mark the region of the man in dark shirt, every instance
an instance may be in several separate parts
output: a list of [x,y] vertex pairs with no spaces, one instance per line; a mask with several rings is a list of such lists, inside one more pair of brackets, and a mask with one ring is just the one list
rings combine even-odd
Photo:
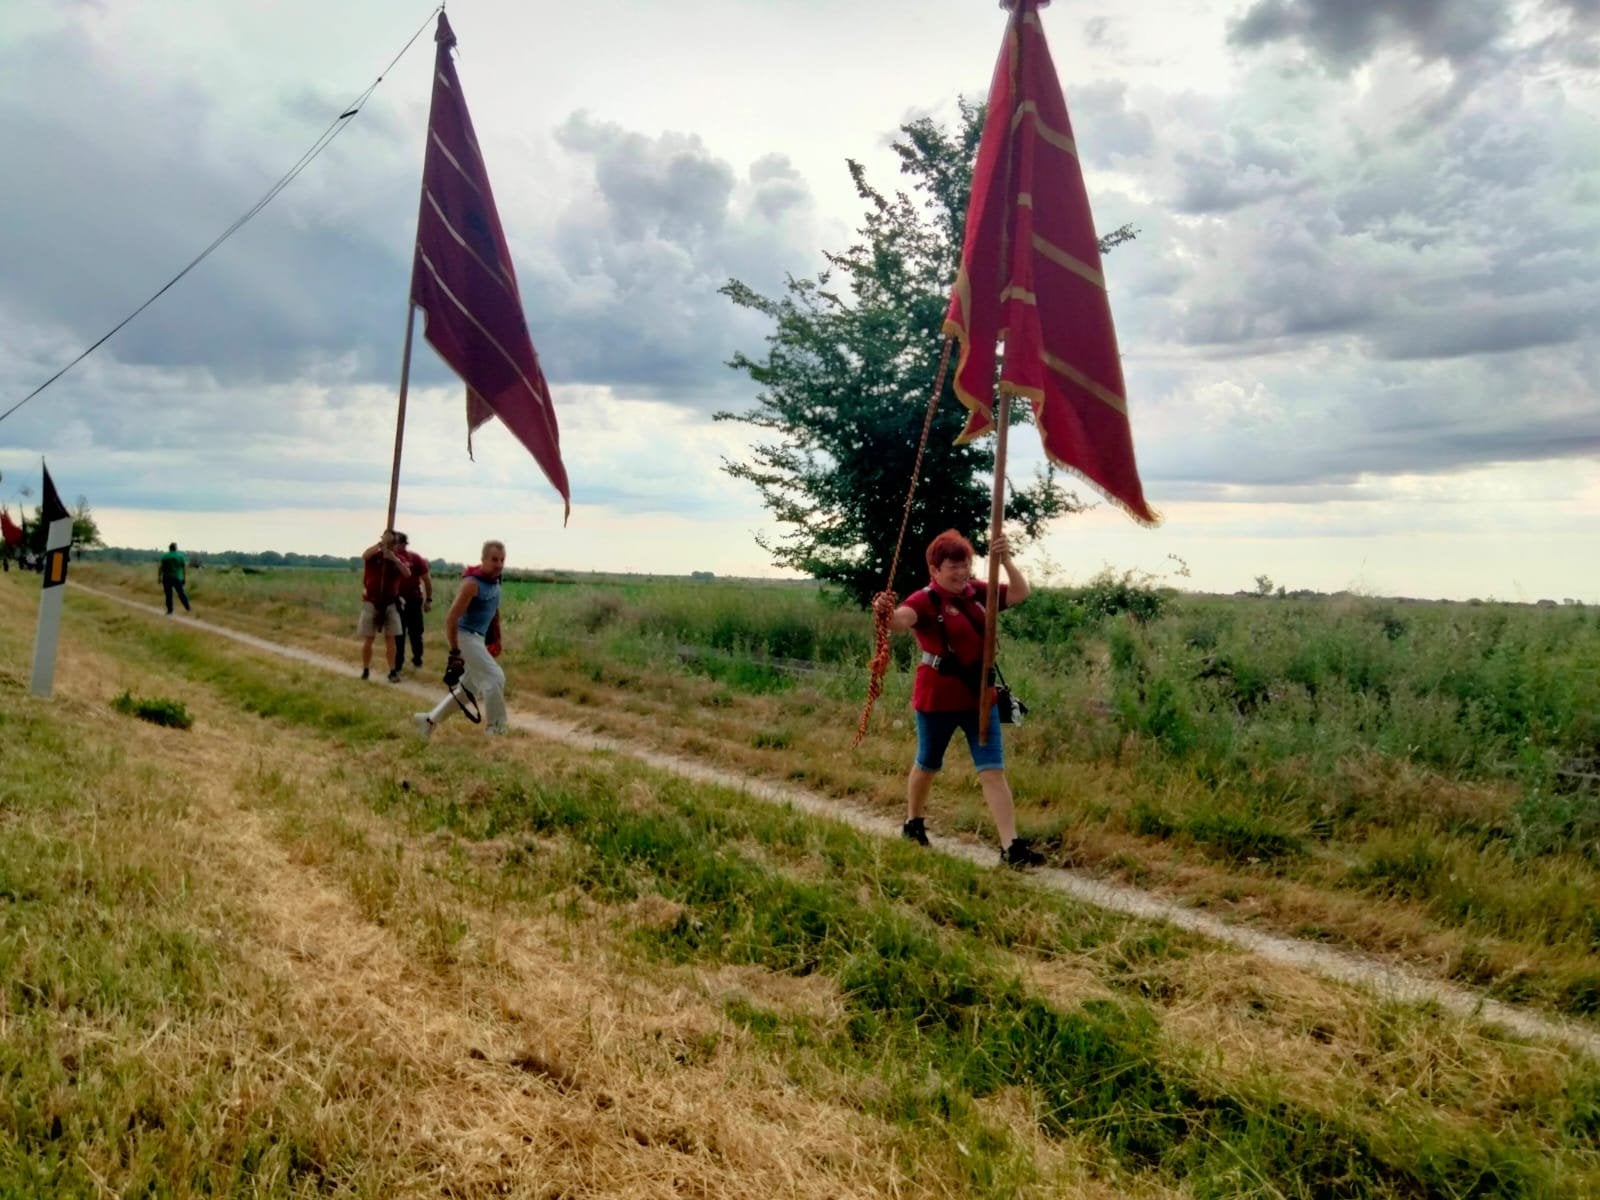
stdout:
[[192,611],[185,589],[186,556],[177,549],[176,542],[171,542],[167,552],[160,557],[158,568],[158,576],[163,588],[167,615],[172,615],[174,611],[174,593],[181,601],[185,612]]
[[408,536],[403,532],[395,531],[396,554],[405,561],[411,573],[400,582],[399,592],[402,632],[396,641],[392,662],[394,671],[399,672],[404,665],[406,643],[409,638],[413,667],[420,669],[423,662],[424,628],[424,612],[432,608],[432,582],[428,559],[409,549]]

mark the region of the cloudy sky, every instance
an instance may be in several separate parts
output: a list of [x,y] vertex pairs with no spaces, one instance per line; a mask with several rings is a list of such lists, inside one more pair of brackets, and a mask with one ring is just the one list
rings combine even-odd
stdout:
[[[1600,0],[1060,0],[1043,13],[1103,229],[1133,222],[1141,236],[1106,260],[1145,489],[1166,523],[1145,531],[1107,507],[1063,522],[1025,557],[1037,574],[1073,582],[1110,566],[1213,591],[1249,588],[1261,573],[1286,586],[1430,597],[1600,600],[1600,135]],[[752,536],[767,525],[754,493],[718,469],[746,452],[745,432],[708,414],[750,404],[752,387],[723,364],[736,351],[759,353],[766,329],[715,292],[731,276],[772,293],[848,242],[859,215],[844,159],[862,159],[881,188],[898,186],[888,141],[909,117],[954,118],[957,97],[984,95],[1005,22],[993,0],[452,0],[461,73],[514,254],[530,325],[555,394],[575,503],[570,526],[533,462],[505,435],[486,429],[466,460],[460,389],[419,341],[400,495],[401,523],[425,553],[465,559],[484,535],[504,536],[514,564],[587,569],[771,574]],[[424,32],[328,150],[249,225],[63,380],[0,423],[0,500],[14,505],[45,453],[65,494],[87,496],[111,544],[359,553],[383,523],[432,48]],[[8,0],[0,25],[0,412],[14,404],[117,323],[256,201],[423,25],[429,6],[370,0]],[[1019,471],[1039,455],[1018,437]]]

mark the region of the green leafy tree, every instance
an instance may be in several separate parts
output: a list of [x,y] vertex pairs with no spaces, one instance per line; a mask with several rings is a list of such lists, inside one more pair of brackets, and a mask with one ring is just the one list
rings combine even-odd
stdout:
[[[80,495],[75,506],[70,511],[72,521],[71,546],[75,548],[103,548],[105,544],[86,498]],[[33,555],[42,555],[47,549],[48,531],[42,506],[36,507],[33,521],[24,525],[26,544]]]
[[73,522],[72,529],[72,545],[78,548],[103,548],[105,544],[86,498],[80,495],[71,513]]
[[[723,461],[726,473],[756,485],[765,506],[783,529],[778,538],[757,538],[776,564],[836,585],[862,605],[882,586],[889,569],[941,349],[939,331],[960,255],[973,162],[982,127],[983,106],[961,103],[962,125],[952,133],[926,117],[903,125],[893,147],[913,188],[888,196],[871,186],[860,163],[846,161],[866,214],[855,244],[840,252],[824,252],[828,266],[814,278],[788,279],[783,296],[768,297],[733,279],[720,290],[734,303],[767,316],[773,323],[763,358],[737,353],[728,363],[761,386],[754,409],[742,413],[718,412],[715,419],[743,422],[763,432],[748,461]],[[922,548],[947,527],[967,532],[985,550],[994,462],[994,438],[954,444],[968,414],[953,391],[954,353],[934,420],[893,587],[902,597],[926,580]],[[1028,538],[1036,536],[1050,519],[1084,507],[1046,468],[1021,488],[1012,479],[1004,515]],[[1103,251],[1136,235],[1126,225],[1100,241]],[[1026,404],[1013,406],[1015,424],[1030,421]]]

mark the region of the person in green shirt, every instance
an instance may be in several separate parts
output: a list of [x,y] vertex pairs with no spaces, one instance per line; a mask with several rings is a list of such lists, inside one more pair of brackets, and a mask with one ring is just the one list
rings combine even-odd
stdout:
[[163,587],[167,614],[171,616],[174,610],[173,599],[175,593],[181,601],[186,612],[192,611],[185,589],[186,556],[178,550],[176,543],[172,541],[167,552],[160,557],[158,568],[158,576]]

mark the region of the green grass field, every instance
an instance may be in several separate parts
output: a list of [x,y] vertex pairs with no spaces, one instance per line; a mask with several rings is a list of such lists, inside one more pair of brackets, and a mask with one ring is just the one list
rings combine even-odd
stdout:
[[[25,695],[37,581],[0,580],[0,971],[0,1195],[1558,1197],[1600,1194],[1600,1069],[1593,1061],[1422,1006],[1395,1004],[1169,930],[1083,908],[997,869],[982,869],[637,766],[516,737],[489,744],[460,722],[424,747],[407,736],[413,697],[355,679],[353,575],[315,572],[199,574],[191,590],[197,616],[350,658],[345,680],[71,591],[55,701]],[[1273,928],[1340,942],[1574,1014],[1594,1009],[1594,795],[1581,775],[1599,632],[1592,613],[1403,605],[1369,602],[1117,597],[1111,585],[1022,607],[1008,618],[1003,661],[1036,713],[1008,745],[1023,827],[1048,842],[1057,861],[1144,884]],[[895,810],[909,752],[906,676],[894,675],[861,751],[847,749],[863,687],[868,623],[805,587],[550,580],[516,585],[505,616],[513,704],[724,765]],[[974,783],[954,772],[935,794],[934,827],[945,836],[989,836]],[[79,563],[74,579],[152,600],[143,575]],[[1481,721],[1470,752],[1448,751],[1444,696]],[[1442,741],[1403,743],[1435,708]]]
[[[1002,662],[1035,714],[1007,743],[1024,829],[1050,846],[1057,861],[1154,888],[1290,933],[1397,956],[1498,995],[1584,1017],[1600,1009],[1600,613],[1583,608],[1411,603],[1351,598],[1188,597],[1106,578],[1080,590],[1046,589],[1002,619]],[[673,580],[548,579],[511,584],[506,606],[507,666],[522,703],[551,702],[600,728],[765,775],[897,807],[910,754],[908,637],[896,642],[898,664],[861,751],[846,750],[864,692],[869,620],[807,585]],[[354,575],[344,572],[283,571],[197,577],[198,602],[209,617],[341,654],[352,651]],[[935,828],[982,834],[988,822],[969,775],[954,769],[936,792]],[[83,576],[142,592],[143,580],[123,569],[90,567]]]

